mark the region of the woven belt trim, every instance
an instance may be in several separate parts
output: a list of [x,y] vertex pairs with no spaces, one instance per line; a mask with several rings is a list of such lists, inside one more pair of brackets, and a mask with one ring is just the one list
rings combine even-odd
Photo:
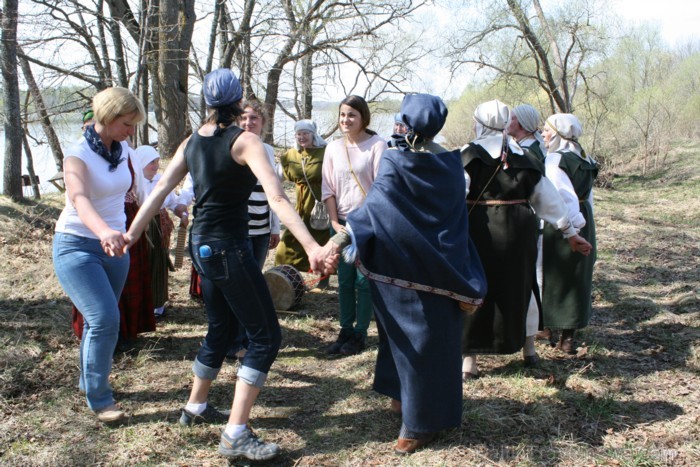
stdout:
[[523,204],[528,203],[528,199],[520,199],[518,200],[482,200],[478,201],[472,200],[468,200],[466,201],[468,205],[506,205]]
[[454,293],[454,292],[405,280],[394,278],[371,272],[358,261],[356,265],[362,274],[371,280],[392,285],[399,287],[431,293],[451,298],[459,302],[467,303],[477,307],[482,305],[484,299],[473,298]]

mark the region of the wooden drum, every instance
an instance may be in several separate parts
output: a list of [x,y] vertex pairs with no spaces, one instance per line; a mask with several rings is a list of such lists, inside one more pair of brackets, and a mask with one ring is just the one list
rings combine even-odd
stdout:
[[286,311],[300,304],[305,290],[305,284],[302,276],[297,269],[290,265],[278,265],[263,273],[266,281],[276,310]]

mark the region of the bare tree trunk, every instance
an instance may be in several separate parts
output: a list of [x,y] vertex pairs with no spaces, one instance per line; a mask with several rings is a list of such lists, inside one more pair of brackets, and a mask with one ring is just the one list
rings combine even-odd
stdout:
[[109,54],[109,50],[106,39],[105,29],[104,0],[98,0],[96,5],[97,19],[97,27],[103,63],[100,68],[104,71],[105,76],[104,77],[108,83],[113,84],[114,82],[110,65]]
[[2,32],[0,36],[0,68],[3,79],[3,92],[5,120],[4,124],[5,136],[5,152],[3,180],[3,193],[14,201],[23,200],[21,173],[22,132],[21,127],[19,90],[17,66],[17,34],[18,0],[3,0],[3,6],[0,12],[0,22],[2,26]]
[[313,96],[312,94],[313,72],[313,54],[308,54],[302,58],[301,62],[302,74],[302,78],[301,83],[302,87],[302,91],[301,102],[302,100],[301,117],[304,119],[312,119]]
[[143,103],[147,112],[143,124],[139,126],[136,136],[136,144],[149,144],[149,128],[148,107],[149,99],[148,84],[149,80],[148,76],[147,55],[148,44],[146,31],[149,29],[149,0],[141,0],[140,9],[140,27],[141,25],[138,60],[135,78],[134,78],[136,94]]
[[35,199],[40,199],[40,191],[37,177],[34,169],[33,162],[33,158],[30,146],[25,131],[22,131],[22,141],[25,153],[27,170]]
[[159,152],[162,158],[168,158],[173,155],[184,137],[190,129],[188,114],[188,77],[189,63],[188,59],[195,19],[194,6],[194,0],[161,0],[159,11],[160,20],[159,35],[159,87],[161,110],[161,117],[159,121]]
[[268,116],[267,123],[263,129],[263,141],[269,144],[274,144],[274,136],[273,132],[275,119],[274,112],[277,102],[279,90],[280,77],[282,72],[282,64],[276,63],[267,74],[267,92],[265,98],[264,105]]
[[[24,55],[20,53],[18,60],[30,92],[34,99],[35,103],[35,108],[52,152],[58,173],[63,170],[63,160],[64,158],[59,140],[52,126],[41,92],[38,87],[35,80],[30,66],[28,61]],[[18,45],[18,51],[21,51]],[[26,139],[26,135],[23,137]]]
[[560,69],[561,74],[559,80],[555,77],[545,48],[542,44],[531,26],[530,22],[522,8],[521,4],[515,0],[507,0],[508,6],[516,19],[532,52],[536,56],[544,77],[539,80],[540,85],[548,94],[554,105],[552,111],[567,113],[571,111],[571,104],[568,99],[568,84],[566,80],[567,74],[559,52],[558,46],[538,1],[533,2],[536,8],[540,21],[549,40],[549,45],[552,50],[555,62]]
[[112,18],[109,21],[109,27],[112,38],[115,56],[115,62],[117,69],[117,74],[119,82],[119,86],[126,88],[128,88],[128,81],[126,65],[119,22]]

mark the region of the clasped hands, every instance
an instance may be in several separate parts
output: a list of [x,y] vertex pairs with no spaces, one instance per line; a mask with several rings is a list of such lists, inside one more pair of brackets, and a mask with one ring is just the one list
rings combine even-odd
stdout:
[[585,256],[589,256],[592,250],[592,246],[589,242],[579,235],[575,235],[568,238],[569,246],[570,244],[571,251],[580,253]]
[[[326,275],[334,273],[337,269],[339,259],[340,247],[333,242],[329,241],[324,247],[318,246],[309,254],[309,259],[312,270],[316,273]],[[106,254],[110,256],[123,256],[136,241],[138,239],[127,232],[123,234],[117,231],[111,231],[105,233],[100,239],[102,247]]]
[[340,247],[331,241],[328,241],[325,246],[317,246],[309,256],[310,266],[314,273],[325,275],[333,274],[337,269],[340,257]]
[[104,232],[100,233],[99,238],[101,246],[107,255],[113,257],[119,257],[124,255],[128,248],[128,244],[124,234],[118,231],[110,229],[106,229]]

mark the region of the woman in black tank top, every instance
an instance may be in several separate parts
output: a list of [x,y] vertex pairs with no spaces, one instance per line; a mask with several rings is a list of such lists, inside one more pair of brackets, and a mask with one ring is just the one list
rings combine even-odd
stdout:
[[[190,242],[190,250],[194,265],[202,279],[202,291],[209,321],[208,332],[193,365],[194,380],[188,403],[182,411],[180,423],[184,425],[229,421],[221,437],[218,452],[228,457],[244,457],[261,460],[276,457],[280,451],[277,445],[260,441],[248,426],[250,413],[279,349],[281,334],[274,306],[261,271],[253,257],[248,238],[247,200],[258,179],[262,185],[271,207],[304,248],[316,273],[331,273],[337,265],[338,256],[332,243],[320,248],[308,231],[284,192],[258,136],[242,130],[233,124],[241,113],[242,90],[236,77],[230,69],[218,69],[206,76],[203,85],[209,116],[205,124],[181,144],[164,174],[125,235],[125,240],[129,246],[136,240],[161,205],[164,197],[184,178],[188,171],[192,174],[196,196]],[[239,329],[239,323],[244,327],[250,341],[247,353],[241,360],[230,417],[206,404],[209,390]]]

